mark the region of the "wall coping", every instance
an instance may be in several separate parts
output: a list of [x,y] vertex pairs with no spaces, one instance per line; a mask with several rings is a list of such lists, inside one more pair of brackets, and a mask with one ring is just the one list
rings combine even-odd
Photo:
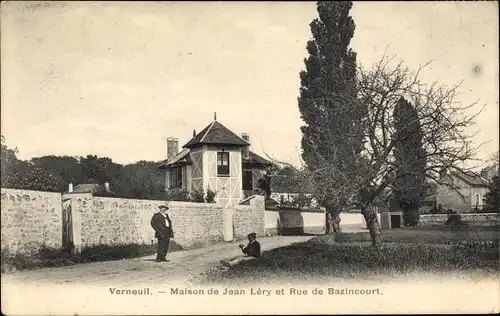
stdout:
[[10,188],[3,188],[2,186],[1,191],[9,191],[13,192],[16,191],[29,192],[41,194],[47,194],[58,195],[62,195],[62,193],[58,192],[43,191],[31,190],[22,189]]
[[327,210],[319,209],[294,209],[292,208],[288,209],[284,208],[286,209],[265,209],[265,211],[274,212],[292,212],[311,213],[325,213],[326,211]]
[[[496,216],[500,216],[500,213],[460,213],[461,216]],[[448,214],[421,214],[420,217],[424,217],[441,216],[448,216]]]

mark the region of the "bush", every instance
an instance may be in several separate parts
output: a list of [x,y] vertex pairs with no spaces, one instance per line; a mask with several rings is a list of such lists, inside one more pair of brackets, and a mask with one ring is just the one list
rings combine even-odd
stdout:
[[184,202],[205,203],[216,203],[215,198],[217,193],[209,188],[208,187],[206,193],[200,190],[193,190],[190,194],[186,189],[178,190],[170,190],[166,192],[166,201],[180,201]]
[[166,192],[165,200],[166,199],[168,201],[178,201],[187,202],[191,201],[190,195],[188,191],[185,189],[181,189],[183,190],[170,190]]
[[217,193],[218,192],[211,190],[213,189],[207,188],[206,197],[206,199],[205,199],[207,203],[213,203],[217,202],[215,200]]
[[463,221],[460,214],[457,212],[451,209],[448,209],[447,211],[448,217],[447,221],[444,223],[447,225],[454,225],[461,226],[465,225],[465,221],[464,223]]
[[443,205],[439,204],[438,205],[434,205],[429,211],[428,214],[446,214],[446,210],[444,209]]
[[191,193],[190,197],[190,201],[192,202],[199,203],[204,203],[205,201],[204,192],[200,190],[193,190]]
[[488,206],[480,207],[475,206],[472,210],[472,213],[498,213],[499,211],[499,209],[494,209],[486,207]]

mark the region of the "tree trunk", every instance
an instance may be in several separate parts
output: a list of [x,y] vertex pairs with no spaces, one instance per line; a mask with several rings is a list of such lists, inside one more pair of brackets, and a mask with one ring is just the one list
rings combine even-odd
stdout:
[[382,247],[382,242],[380,234],[380,227],[376,214],[375,210],[366,206],[365,206],[363,207],[362,207],[361,211],[365,219],[370,233],[372,244],[373,247],[378,249]]
[[326,229],[325,233],[331,235],[335,233],[340,232],[340,212],[332,208],[328,207],[326,209]]
[[334,227],[333,223],[332,214],[327,210],[325,214],[326,216],[326,223],[325,221],[326,227],[325,234],[330,235],[334,234]]
[[415,207],[411,207],[406,210],[407,212],[407,226],[412,227],[414,227],[418,226],[420,218],[419,211],[419,207],[417,206]]
[[335,212],[333,216],[332,217],[334,230],[336,233],[340,233],[341,232],[340,225],[340,212]]
[[409,223],[409,212],[408,208],[404,208],[402,209],[403,215],[403,226],[406,227],[410,226]]

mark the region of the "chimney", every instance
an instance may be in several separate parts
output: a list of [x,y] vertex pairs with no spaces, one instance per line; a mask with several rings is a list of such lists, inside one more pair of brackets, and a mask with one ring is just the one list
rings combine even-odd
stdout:
[[110,183],[109,182],[105,182],[104,184],[106,192],[110,192]]
[[[244,160],[245,159],[248,159],[250,155],[249,154],[249,149],[250,145],[249,145],[245,147],[244,147],[242,151]],[[250,138],[248,133],[243,133],[242,136],[243,139],[249,143],[250,143]]]
[[69,183],[68,190],[69,193],[73,192],[73,184],[71,183]]
[[167,160],[172,158],[178,154],[178,140],[177,138],[169,137],[167,139]]

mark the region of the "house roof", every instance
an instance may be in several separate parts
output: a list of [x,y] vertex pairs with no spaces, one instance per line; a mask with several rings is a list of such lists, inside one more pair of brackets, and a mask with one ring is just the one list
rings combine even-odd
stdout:
[[240,146],[249,146],[250,144],[245,140],[234,133],[217,121],[214,121],[206,127],[199,133],[193,137],[190,141],[183,146],[185,148],[190,148],[198,145],[207,144],[227,145]]
[[[158,166],[159,169],[164,169],[173,166],[187,164],[192,164],[192,162],[189,148],[186,148],[178,154],[170,159],[167,160],[163,163]],[[243,159],[243,164],[254,165],[261,165],[265,167],[271,165],[272,163],[264,158],[253,152],[249,151],[249,159]]]
[[243,164],[254,165],[258,165],[269,166],[273,163],[266,159],[251,151],[249,151],[249,156],[248,158],[244,157],[242,158],[243,160]]
[[191,164],[192,162],[190,155],[190,151],[189,149],[185,149],[173,157],[164,161],[164,163],[160,164],[157,168],[163,169],[170,166],[186,164]]
[[98,184],[79,184],[74,187],[72,192],[77,193],[96,193],[101,191],[104,189]]
[[450,174],[462,180],[468,184],[468,185],[477,187],[478,186],[483,187],[487,187],[487,181],[477,174],[472,172],[452,171]]

